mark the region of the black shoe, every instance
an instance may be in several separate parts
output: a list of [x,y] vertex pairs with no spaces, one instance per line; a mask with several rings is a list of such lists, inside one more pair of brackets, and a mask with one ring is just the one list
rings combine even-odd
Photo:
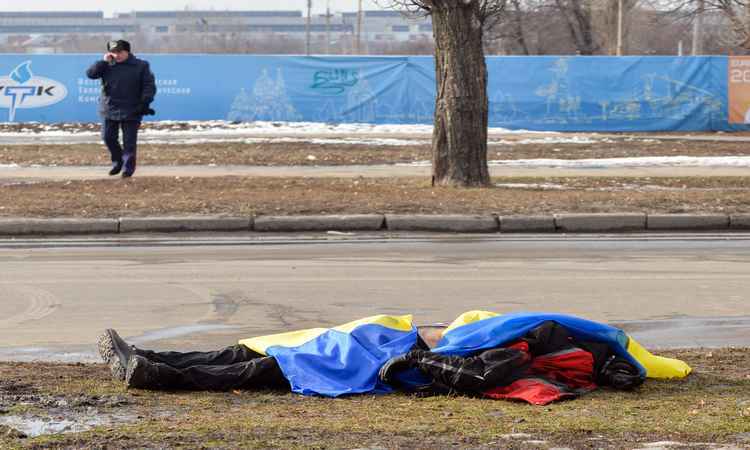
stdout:
[[109,172],[109,175],[112,176],[119,174],[121,172],[123,165],[121,164],[114,164],[112,168]]
[[115,330],[111,329],[107,329],[98,339],[98,347],[99,353],[105,363],[109,364],[112,375],[115,379],[124,380],[126,376],[126,371],[128,362],[131,356],[136,353],[135,347],[129,345],[119,336]]
[[149,389],[158,389],[160,385],[159,380],[159,371],[156,363],[153,363],[144,357],[136,355],[132,355],[127,364],[127,369],[125,377],[126,388]]
[[121,176],[123,177],[121,178],[129,178],[133,176],[133,173],[131,173],[123,172]]

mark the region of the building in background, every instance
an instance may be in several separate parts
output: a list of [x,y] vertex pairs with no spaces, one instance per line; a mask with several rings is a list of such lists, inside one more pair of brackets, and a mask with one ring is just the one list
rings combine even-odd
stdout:
[[[231,43],[247,42],[246,50],[262,52],[264,48],[250,45],[266,41],[275,48],[287,43],[292,52],[307,38],[308,24],[304,11],[231,11],[209,10],[178,10],[174,11],[134,11],[107,17],[100,11],[42,12],[0,12],[0,45],[5,52],[59,52],[92,51],[104,40],[118,38],[130,39],[151,51],[213,51],[242,52],[243,49]],[[370,43],[404,42],[432,39],[430,18],[407,17],[397,11],[363,11],[361,38],[366,49],[374,46]],[[351,53],[358,26],[357,12],[333,13],[327,20],[325,13],[313,16],[309,25],[310,37],[316,53]]]

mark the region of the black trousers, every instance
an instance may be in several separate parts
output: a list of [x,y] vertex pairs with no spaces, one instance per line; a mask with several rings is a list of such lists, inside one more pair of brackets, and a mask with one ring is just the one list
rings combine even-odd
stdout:
[[[122,165],[125,174],[132,175],[136,169],[137,143],[137,135],[141,122],[137,120],[120,121],[105,119],[102,126],[102,138],[110,153],[112,163],[116,165]],[[120,129],[122,130],[123,140],[122,146],[120,145],[119,138]]]
[[156,352],[148,350],[137,350],[137,354],[150,360],[154,365],[157,375],[152,388],[170,390],[208,390],[223,391],[237,389],[255,389],[268,388],[289,389],[289,384],[282,372],[275,358],[259,354],[242,345],[235,345],[218,351],[204,352]]

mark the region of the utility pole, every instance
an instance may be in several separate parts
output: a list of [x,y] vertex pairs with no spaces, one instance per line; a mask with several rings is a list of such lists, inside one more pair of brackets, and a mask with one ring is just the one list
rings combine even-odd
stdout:
[[305,26],[306,34],[306,55],[310,57],[311,51],[311,18],[312,0],[307,0],[307,11],[306,28]]
[[703,53],[702,42],[703,40],[702,35],[703,21],[703,17],[705,9],[705,0],[697,0],[697,6],[696,13],[693,25],[692,48],[692,55],[695,56]]
[[362,32],[363,14],[362,4],[362,0],[359,0],[358,5],[357,24],[356,47],[356,54],[362,54],[361,36]]
[[330,54],[331,36],[331,21],[330,4],[330,0],[327,0],[326,15],[326,54]]
[[618,0],[618,13],[617,36],[617,50],[616,52],[617,56],[622,56],[623,50],[623,0]]

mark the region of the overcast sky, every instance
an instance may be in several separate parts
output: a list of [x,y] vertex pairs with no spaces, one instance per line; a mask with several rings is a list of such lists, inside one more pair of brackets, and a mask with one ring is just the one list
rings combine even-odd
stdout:
[[[271,1],[251,0],[131,0],[125,2],[118,0],[101,0],[95,3],[88,0],[33,0],[25,2],[14,2],[12,7],[0,7],[0,10],[29,11],[58,10],[102,10],[108,18],[114,12],[127,12],[131,10],[160,10],[183,9],[187,6],[192,9],[213,9],[217,10],[234,9],[245,9],[262,10],[277,9],[302,10],[306,9],[307,0],[275,0]],[[329,0],[332,11],[356,11],[359,0]],[[323,13],[326,7],[326,0],[313,0],[313,11]],[[374,0],[363,0],[364,9],[379,9]],[[5,0],[0,0],[0,5],[6,4]]]

